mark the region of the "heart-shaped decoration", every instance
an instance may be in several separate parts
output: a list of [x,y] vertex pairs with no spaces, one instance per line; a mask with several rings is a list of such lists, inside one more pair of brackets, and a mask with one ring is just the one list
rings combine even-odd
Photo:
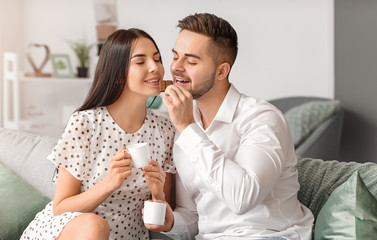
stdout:
[[[28,52],[27,50],[26,56],[34,71],[34,73],[28,73],[24,75],[29,76],[48,77],[52,76],[51,75],[51,74],[42,73],[42,70],[47,63],[49,59],[50,51],[47,45],[41,44],[30,44],[28,47]],[[30,53],[30,52],[32,48],[43,48],[45,53],[44,59],[43,60],[39,67],[36,65]]]

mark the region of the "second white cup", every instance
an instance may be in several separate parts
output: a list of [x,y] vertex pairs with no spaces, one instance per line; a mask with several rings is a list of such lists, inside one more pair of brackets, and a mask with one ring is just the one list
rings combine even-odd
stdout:
[[132,165],[136,168],[141,168],[149,165],[150,154],[147,143],[139,143],[137,144],[127,145],[127,149],[130,155],[131,155]]
[[164,225],[166,208],[166,204],[164,203],[159,202],[145,201],[144,204],[144,223],[158,225]]

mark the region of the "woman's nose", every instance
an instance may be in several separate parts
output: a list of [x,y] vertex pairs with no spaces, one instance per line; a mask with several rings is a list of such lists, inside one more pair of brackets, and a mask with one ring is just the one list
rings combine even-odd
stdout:
[[158,69],[158,65],[159,63],[154,61],[154,60],[150,62],[149,69],[150,72],[156,72]]

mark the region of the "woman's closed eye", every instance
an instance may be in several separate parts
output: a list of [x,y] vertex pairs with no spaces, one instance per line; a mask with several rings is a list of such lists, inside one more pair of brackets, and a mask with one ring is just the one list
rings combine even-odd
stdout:
[[159,59],[154,59],[155,62],[162,62],[161,59],[162,58],[157,58]]

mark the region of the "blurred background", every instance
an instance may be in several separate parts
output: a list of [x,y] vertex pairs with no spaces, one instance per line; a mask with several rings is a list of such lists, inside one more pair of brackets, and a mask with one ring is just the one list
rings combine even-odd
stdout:
[[[377,99],[377,1],[371,0],[210,0],[203,1],[197,0],[140,0],[136,1],[124,0],[0,0],[0,102],[0,126],[17,128],[36,133],[59,136],[70,114],[82,103],[90,86],[97,60],[98,48],[108,34],[117,29],[136,27],[147,31],[156,41],[160,48],[165,68],[165,79],[171,79],[169,67],[173,56],[171,50],[178,34],[177,21],[190,14],[198,12],[208,12],[213,13],[229,21],[236,30],[239,38],[239,54],[231,73],[230,80],[242,93],[267,100],[290,96],[314,96],[339,99],[342,103],[345,113],[341,153],[341,160],[375,161],[377,157],[377,108],[374,104]],[[72,47],[71,42],[87,43],[89,50],[88,75],[78,78],[78,67],[80,62]],[[40,45],[49,47],[49,57],[41,72],[52,76],[32,76],[35,71],[27,55],[36,66],[41,66],[46,58],[46,49]],[[9,75],[9,81],[4,75],[13,70],[17,72],[16,76]],[[66,67],[59,70],[53,61],[57,61]],[[6,63],[4,55],[11,59],[12,66]],[[50,55],[58,57],[53,60]]]

